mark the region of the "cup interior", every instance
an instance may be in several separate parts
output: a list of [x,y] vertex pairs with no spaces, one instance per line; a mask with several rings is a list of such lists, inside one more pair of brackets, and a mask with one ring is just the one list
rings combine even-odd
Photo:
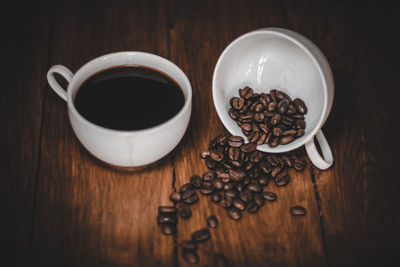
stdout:
[[231,43],[224,51],[220,57],[214,70],[213,83],[213,98],[215,107],[220,118],[224,125],[231,134],[242,136],[247,140],[234,120],[230,118],[228,114],[230,98],[238,95],[238,89],[248,86],[258,93],[266,93],[273,89],[277,89],[286,93],[293,99],[298,97],[304,100],[308,108],[308,112],[305,116],[307,125],[303,136],[286,145],[280,145],[274,148],[264,145],[258,146],[258,150],[273,153],[285,152],[299,147],[312,138],[321,126],[324,115],[327,100],[326,85],[318,62],[307,49],[297,40],[287,35],[274,31],[260,30],[243,35]]
[[[179,86],[181,88],[184,95],[184,104],[180,111],[173,117],[167,121],[154,127],[141,130],[136,130],[133,132],[139,132],[148,130],[165,124],[177,117],[186,110],[190,108],[192,94],[190,82],[182,70],[172,62],[162,57],[156,55],[143,52],[118,52],[99,57],[88,62],[77,71],[68,87],[68,104],[75,115],[95,127],[103,128],[103,127],[96,125],[84,118],[75,108],[74,101],[78,91],[82,84],[89,78],[98,73],[107,69],[119,66],[141,66],[150,68],[158,71],[166,75],[175,81]],[[121,130],[115,130],[104,128],[105,129],[113,131],[128,132]]]

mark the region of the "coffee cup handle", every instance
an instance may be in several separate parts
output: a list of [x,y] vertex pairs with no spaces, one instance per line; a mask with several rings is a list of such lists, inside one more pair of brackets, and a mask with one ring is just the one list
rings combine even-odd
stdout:
[[54,77],[55,72],[65,78],[68,83],[70,83],[72,79],[73,75],[73,73],[67,68],[61,65],[53,65],[49,70],[47,74],[47,79],[50,86],[60,97],[66,101],[67,101],[67,91],[61,87]]
[[313,138],[308,142],[305,145],[306,150],[309,157],[312,163],[318,168],[322,170],[328,169],[333,163],[333,157],[332,152],[326,139],[321,129],[316,133],[316,135],[315,136],[318,142],[322,152],[323,156],[322,158],[319,152],[318,152]]

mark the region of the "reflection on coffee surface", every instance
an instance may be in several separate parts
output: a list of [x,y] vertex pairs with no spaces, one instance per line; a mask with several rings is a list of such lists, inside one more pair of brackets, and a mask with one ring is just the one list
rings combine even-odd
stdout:
[[149,128],[160,124],[170,119],[180,111],[184,104],[184,96],[182,90],[177,83],[166,75],[155,70],[149,68],[134,66],[118,66],[100,72],[92,76],[85,81],[77,92],[74,103],[79,113],[88,120],[97,125],[107,128],[118,130],[139,130]]

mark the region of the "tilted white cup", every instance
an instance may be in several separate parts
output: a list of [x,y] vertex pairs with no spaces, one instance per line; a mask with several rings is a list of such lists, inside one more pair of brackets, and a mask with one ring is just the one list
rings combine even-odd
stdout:
[[[179,142],[182,138],[188,126],[190,118],[192,106],[192,91],[190,82],[187,77],[181,69],[173,63],[166,59],[156,55],[142,52],[118,52],[99,57],[85,64],[74,74],[64,66],[58,65],[51,67],[47,74],[48,81],[52,89],[63,99],[67,102],[69,118],[73,129],[76,135],[85,148],[96,157],[101,160],[112,165],[124,167],[136,167],[149,164],[158,160],[170,152]],[[75,97],[81,85],[91,76],[103,70],[118,66],[142,66],[149,67],[169,76],[179,85],[183,92],[185,100],[183,107],[175,116],[159,125],[147,129],[130,131],[108,129],[97,125],[84,118],[77,110],[74,104]],[[69,83],[66,91],[58,84],[54,76],[55,72],[64,77]]]
[[[286,145],[282,145],[272,148],[265,144],[257,147],[258,150],[271,153],[280,153],[290,151],[304,145],[310,159],[317,168],[322,169],[328,169],[333,163],[332,152],[321,129],[329,114],[332,106],[334,94],[334,82],[332,72],[327,60],[318,47],[305,37],[295,32],[280,28],[265,28],[246,33],[230,43],[221,55],[214,70],[212,87],[214,104],[217,112],[223,124],[231,134],[242,136],[247,140],[234,120],[230,118],[228,114],[230,98],[238,95],[238,89],[248,85],[257,93],[268,92],[272,89],[278,89],[288,94],[292,99],[299,98],[303,99],[309,109],[305,117],[307,125],[303,136]],[[314,136],[319,143],[323,155],[319,155],[314,142]]]

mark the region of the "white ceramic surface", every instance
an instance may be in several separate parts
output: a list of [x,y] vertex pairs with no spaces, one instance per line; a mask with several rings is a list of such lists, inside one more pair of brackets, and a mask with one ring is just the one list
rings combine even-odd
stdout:
[[[89,62],[83,66],[74,74],[66,68],[60,65],[56,65],[49,69],[47,76],[48,81],[52,89],[62,98],[67,101],[69,117],[73,129],[78,138],[85,148],[98,158],[103,161],[116,166],[127,167],[136,167],[146,165],[156,161],[170,152],[179,142],[182,138],[188,126],[191,113],[192,103],[192,91],[190,83],[187,77],[180,68],[168,60],[159,56],[147,53],[139,52],[118,52],[99,57]],[[182,89],[185,97],[185,102],[183,108],[171,119],[157,126],[146,129],[134,131],[121,131],[109,129],[93,124],[79,114],[74,105],[74,99],[79,88],[84,81],[96,72],[115,66],[128,66],[147,66],[166,74],[174,79]],[[55,73],[62,75],[69,83],[68,88],[65,90],[58,84],[54,77]]]
[[[212,87],[214,104],[217,112],[223,124],[232,135],[240,135],[246,139],[238,126],[228,115],[230,97],[238,95],[238,89],[248,85],[257,93],[268,92],[272,89],[278,89],[286,93],[293,99],[298,97],[304,100],[308,108],[306,116],[306,124],[305,134],[288,145],[280,145],[274,148],[264,145],[258,146],[258,150],[271,153],[280,153],[289,151],[304,145],[312,162],[320,169],[325,169],[333,164],[333,156],[321,129],[329,114],[332,106],[334,93],[334,85],[333,76],[328,62],[318,47],[305,37],[295,32],[280,28],[266,28],[253,31],[243,35],[232,42],[222,53],[215,67]],[[314,144],[314,135],[320,145],[323,154],[321,158]]]

